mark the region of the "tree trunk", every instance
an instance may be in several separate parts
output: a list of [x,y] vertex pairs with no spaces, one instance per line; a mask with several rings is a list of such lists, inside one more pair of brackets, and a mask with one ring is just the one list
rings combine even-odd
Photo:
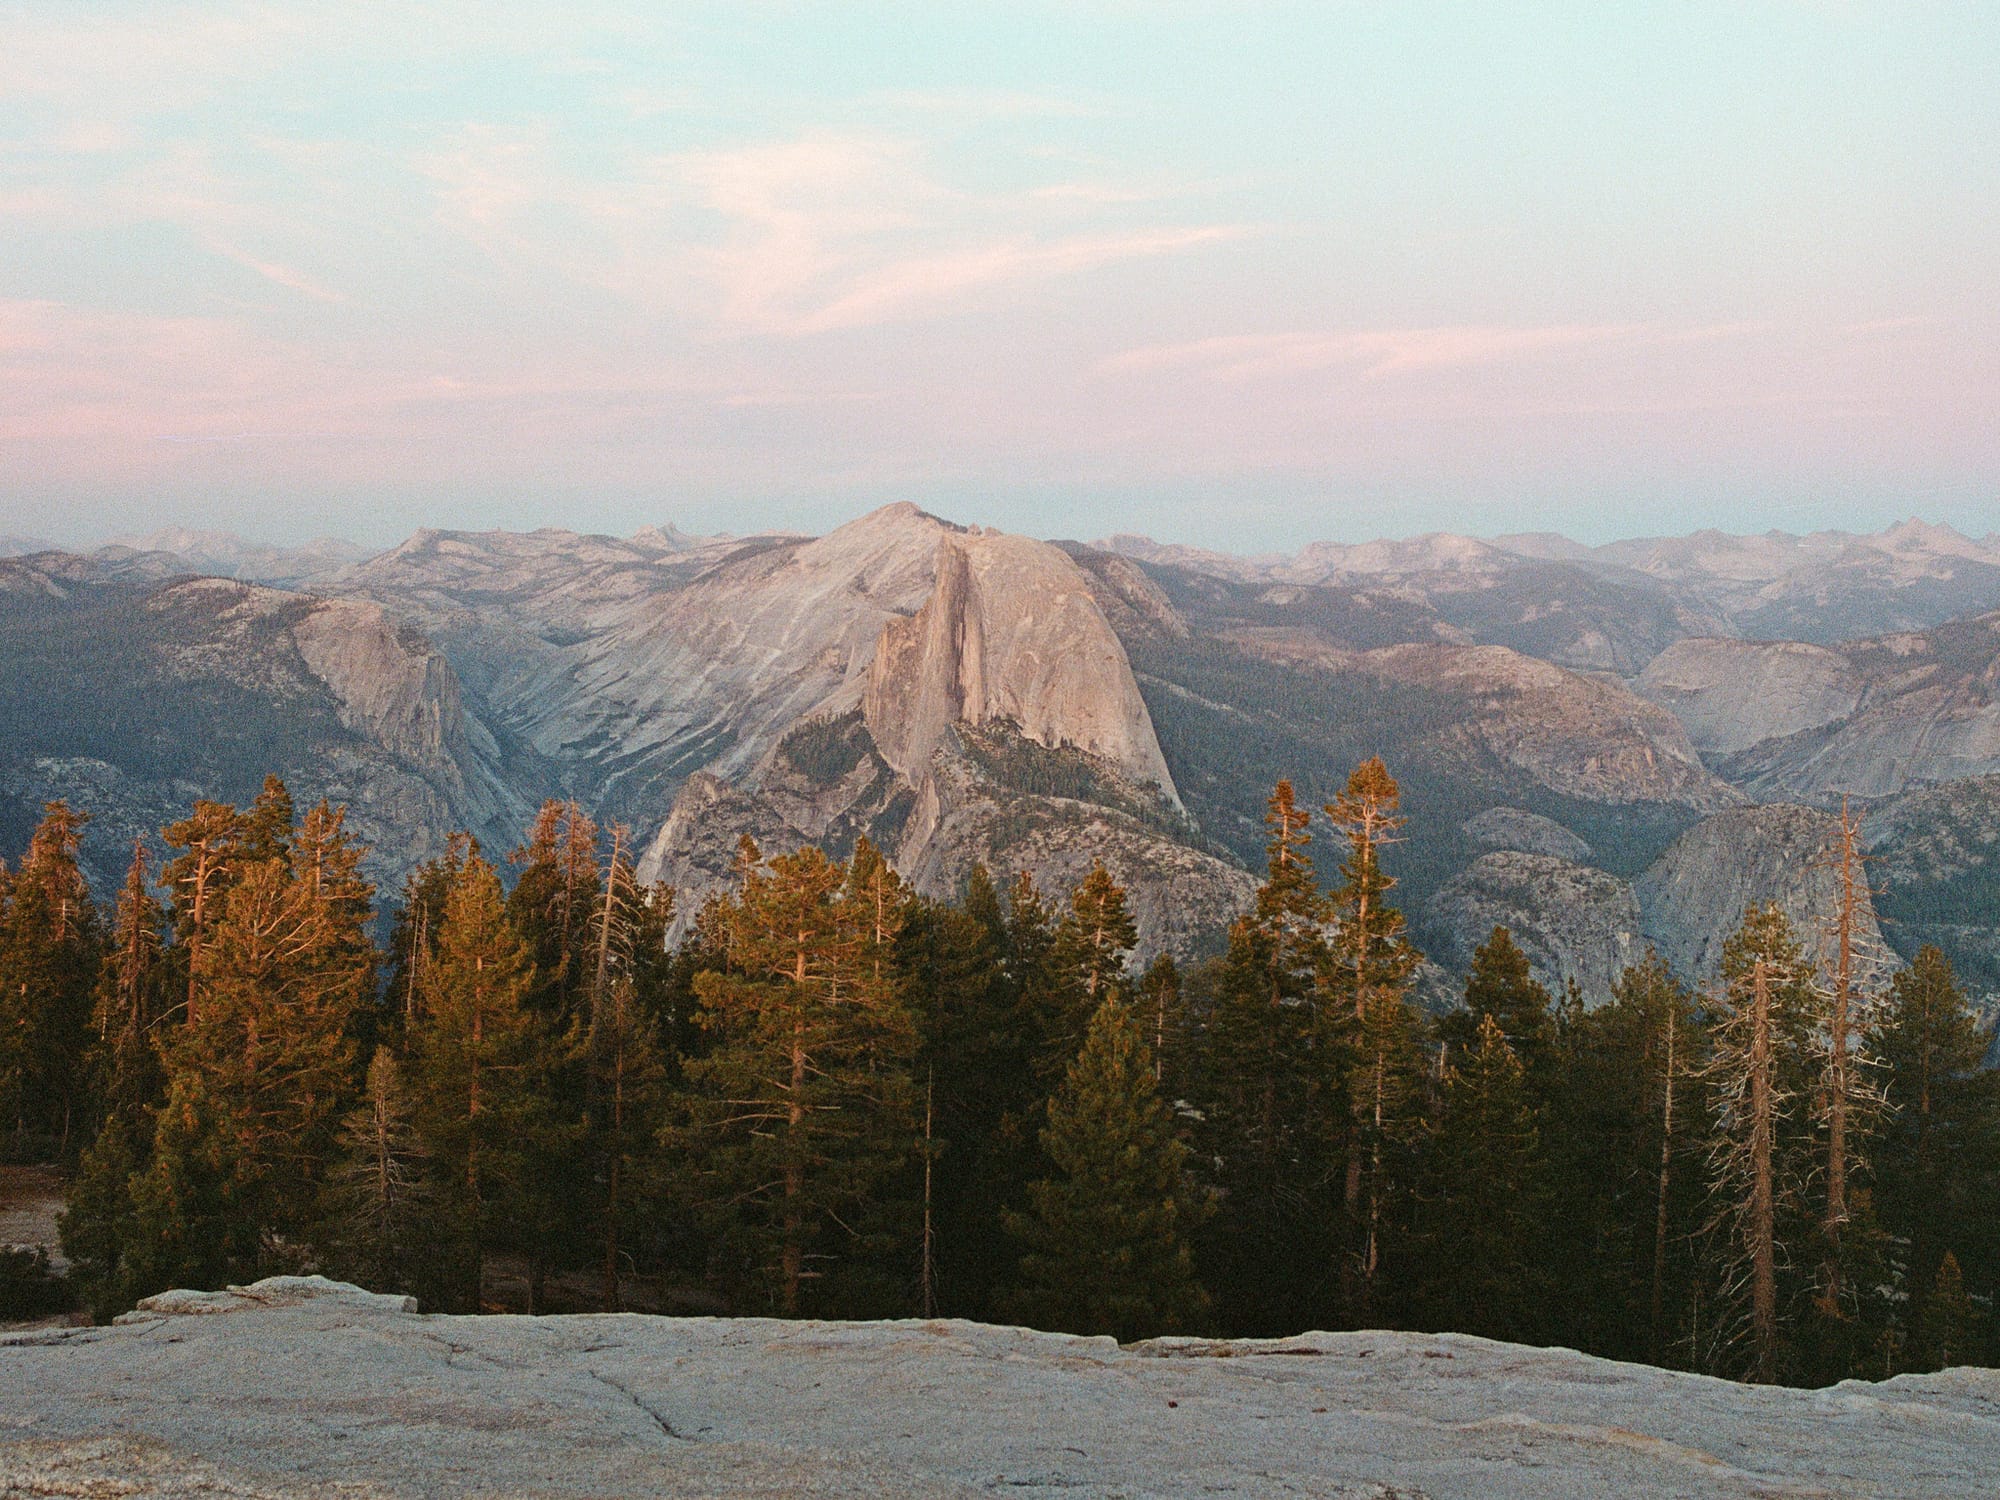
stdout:
[[934,1260],[933,1181],[933,1132],[934,1068],[927,1072],[924,1130],[924,1161],[922,1251],[920,1297],[923,1317],[930,1318],[936,1315]]
[[1665,1065],[1663,1079],[1662,1137],[1657,1188],[1655,1234],[1650,1309],[1649,1356],[1656,1364],[1661,1357],[1664,1327],[1664,1287],[1668,1238],[1670,1185],[1672,1156],[1675,1072],[1677,1063],[1677,1013],[1670,1001],[1667,1013]]
[[1754,966],[1750,1087],[1752,1191],[1749,1221],[1752,1264],[1752,1325],[1756,1379],[1770,1384],[1775,1376],[1777,1333],[1775,1274],[1773,1156],[1774,1118],[1770,989],[1767,965],[1761,957]]
[[1840,884],[1840,905],[1837,929],[1837,954],[1832,1009],[1829,1024],[1827,1195],[1824,1222],[1826,1249],[1821,1310],[1826,1316],[1839,1316],[1841,1288],[1840,1239],[1847,1216],[1849,1068],[1848,1040],[1854,959],[1854,929],[1860,892],[1857,842],[1860,820],[1850,814],[1844,797],[1839,828],[1838,877]]
[[797,988],[794,998],[787,1145],[783,1176],[786,1204],[781,1268],[783,1308],[787,1316],[797,1316],[803,1272],[803,1215],[799,1203],[803,1190],[799,1140],[805,1115],[802,1097],[807,1077],[807,1055],[805,1031],[805,985],[807,977],[807,935],[800,932],[793,981]]

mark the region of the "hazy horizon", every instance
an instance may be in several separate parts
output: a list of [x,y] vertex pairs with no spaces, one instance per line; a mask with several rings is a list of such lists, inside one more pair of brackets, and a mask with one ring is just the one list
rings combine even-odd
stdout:
[[[175,531],[251,546],[295,551],[321,544],[350,547],[375,555],[393,549],[424,531],[495,532],[525,534],[543,530],[626,539],[651,528],[675,528],[692,537],[749,537],[777,534],[816,536],[887,507],[872,507],[843,516],[824,528],[769,527],[698,531],[671,517],[616,531],[592,530],[548,521],[536,526],[441,527],[419,522],[387,541],[334,533],[287,535],[172,522],[144,531],[103,532],[94,536],[0,532],[0,543],[34,542],[65,551],[87,553],[106,546],[155,544],[164,547]],[[1100,533],[1026,533],[1048,540],[1094,544],[1131,538],[1243,558],[1290,556],[1314,544],[1354,545],[1372,542],[1403,542],[1434,535],[1457,535],[1492,543],[1537,536],[1559,537],[1588,546],[1684,538],[1707,531],[1740,538],[1768,535],[1810,536],[1816,532],[1873,538],[1902,525],[1942,526],[1975,543],[2000,544],[2000,527],[1963,529],[1922,515],[1905,515],[1866,531],[1840,527],[1797,529],[1773,527],[1752,531],[1718,527],[1695,527],[1673,532],[1622,532],[1592,539],[1562,531],[1534,530],[1478,533],[1440,530],[1302,536],[1285,548],[1236,547],[1197,539],[1129,529]],[[974,526],[995,524],[975,513],[932,512],[945,522]]]
[[1319,539],[1551,530],[1589,542],[1702,528],[1871,531],[1915,513],[1982,535],[2000,510],[2000,117],[1990,107],[2000,12],[1974,3],[1773,0],[1671,7],[1087,0],[1061,4],[572,6],[155,4],[0,4],[0,532],[80,539],[180,525],[292,542],[327,533],[387,546],[417,527],[815,531],[897,499],[1038,536],[1131,532],[1250,554]]

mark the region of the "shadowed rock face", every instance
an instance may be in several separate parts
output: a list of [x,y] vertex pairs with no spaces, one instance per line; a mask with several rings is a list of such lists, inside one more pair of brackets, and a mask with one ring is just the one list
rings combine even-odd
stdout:
[[1430,931],[1448,934],[1448,948],[1431,956],[1453,969],[1469,968],[1474,949],[1486,940],[1495,926],[1504,926],[1528,958],[1537,978],[1554,993],[1574,979],[1592,1006],[1608,1000],[1612,986],[1625,969],[1643,957],[1640,909],[1630,884],[1603,871],[1545,854],[1502,850],[1482,856],[1433,895],[1425,913]]
[[36,1495],[413,1496],[890,1496],[956,1500],[1018,1489],[1056,1489],[1091,1500],[1120,1496],[1305,1495],[1348,1500],[1577,1500],[1614,1495],[1730,1500],[1779,1495],[1886,1495],[1921,1500],[1982,1494],[2000,1455],[2000,1373],[1968,1370],[1811,1392],[1754,1387],[1456,1335],[1320,1332],[1268,1343],[1172,1339],[1132,1345],[961,1322],[831,1323],[617,1316],[435,1318],[321,1278],[279,1278],[226,1294],[168,1294],[124,1326],[0,1335],[0,1493]]
[[[1809,955],[1824,960],[1832,940],[1827,923],[1839,908],[1836,875],[1828,862],[1837,823],[1831,815],[1799,806],[1773,805],[1729,811],[1704,820],[1677,839],[1662,857],[1634,883],[1646,936],[1669,962],[1692,979],[1705,982],[1718,974],[1723,944],[1750,905],[1774,903],[1784,912]],[[1856,937],[1864,951],[1887,958],[1873,903],[1864,897]]]
[[[32,819],[44,801],[62,797],[93,814],[82,854],[99,891],[115,890],[136,838],[151,839],[197,796],[245,801],[270,771],[285,777],[301,807],[324,798],[349,807],[348,830],[371,849],[364,866],[376,881],[392,886],[411,865],[441,851],[452,828],[468,828],[492,843],[511,837],[531,808],[518,761],[467,705],[453,669],[426,638],[369,601],[332,600],[222,579],[155,580],[108,573],[94,561],[46,558],[37,575],[55,590],[25,588],[0,606],[0,795],[12,818]],[[47,691],[52,670],[63,691]]]

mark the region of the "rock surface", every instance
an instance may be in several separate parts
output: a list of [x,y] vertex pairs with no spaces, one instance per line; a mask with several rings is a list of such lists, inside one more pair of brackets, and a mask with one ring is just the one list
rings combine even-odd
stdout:
[[1057,1489],[1083,1497],[1283,1495],[1380,1500],[1566,1500],[1570,1497],[1896,1496],[1898,1500],[1955,1500],[1986,1493],[2000,1456],[2000,1372],[1963,1370],[1811,1392],[1755,1387],[1453,1335],[1322,1333],[1266,1343],[1163,1340],[1134,1346],[957,1322],[849,1324],[613,1316],[442,1318],[400,1312],[351,1287],[256,1284],[220,1313],[191,1317],[166,1309],[119,1327],[0,1335],[0,1494],[300,1496],[904,1496],[927,1500]]
[[[1827,860],[1837,822],[1831,815],[1801,806],[1771,805],[1733,810],[1708,818],[1686,832],[1635,882],[1645,935],[1682,974],[1700,983],[1718,974],[1723,945],[1750,904],[1775,903],[1789,919],[1796,939],[1815,957],[1823,956],[1832,940],[1826,924],[1837,907],[1835,875]],[[1873,903],[1864,896],[1856,937],[1864,952],[1887,958]]]
[[1853,712],[1861,700],[1862,681],[1852,662],[1836,650],[1797,642],[1763,642],[1704,638],[1679,641],[1655,658],[1633,684],[1638,693],[1677,714],[1696,748],[1704,754],[1729,754],[1841,720]]
[[1537,979],[1555,995],[1573,979],[1591,1006],[1609,1000],[1612,986],[1627,967],[1644,957],[1640,910],[1630,884],[1601,870],[1547,854],[1506,850],[1485,854],[1448,882],[1432,897],[1425,912],[1430,930],[1448,934],[1449,946],[1431,956],[1458,972],[1469,969],[1474,948],[1485,942],[1495,926],[1504,926],[1528,958]]

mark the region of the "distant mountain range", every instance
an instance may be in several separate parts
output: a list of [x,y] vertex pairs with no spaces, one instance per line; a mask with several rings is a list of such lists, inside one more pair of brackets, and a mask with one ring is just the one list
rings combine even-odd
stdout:
[[738,837],[845,848],[866,832],[926,891],[951,890],[975,859],[1061,888],[1101,858],[1134,889],[1144,946],[1192,952],[1214,943],[1261,867],[1263,800],[1279,775],[1325,801],[1357,761],[1379,752],[1403,782],[1410,825],[1392,860],[1438,997],[1489,926],[1507,922],[1549,980],[1574,978],[1595,994],[1650,941],[1700,978],[1747,899],[1781,899],[1816,938],[1829,812],[1845,795],[1867,804],[1884,942],[1899,953],[1939,940],[1976,984],[2000,989],[2000,543],[1910,521],[1874,536],[1709,533],[1589,547],[1545,535],[1312,545],[1290,558],[1243,558],[1132,538],[1050,543],[952,523],[900,504],[817,537],[424,532],[378,555],[337,542],[269,548],[213,533],[165,532],[76,555],[40,549],[0,561],[0,837],[18,847],[42,799],[65,794],[98,814],[88,849],[98,880],[114,881],[130,844],[198,795],[248,798],[266,770],[352,805],[378,879],[391,883],[461,826],[503,854],[541,798],[564,795],[632,828],[646,867],[695,899],[727,878]]

